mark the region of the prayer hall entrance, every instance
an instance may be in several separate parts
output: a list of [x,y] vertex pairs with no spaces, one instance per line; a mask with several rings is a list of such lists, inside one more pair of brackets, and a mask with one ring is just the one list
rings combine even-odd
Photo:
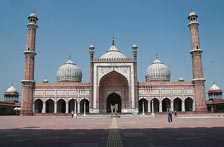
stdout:
[[116,106],[117,105],[118,106],[117,111],[118,109],[118,113],[121,113],[121,99],[119,95],[115,93],[113,93],[109,95],[107,99],[107,113],[110,113],[111,111],[111,106]]
[[113,71],[103,76],[100,81],[99,92],[99,112],[102,113],[110,113],[111,111],[111,105],[113,105],[117,104],[118,109],[117,109],[119,113],[126,112],[127,112],[127,110],[131,108],[130,103],[131,103],[129,98],[128,100],[129,95],[129,91],[128,80],[121,74],[115,71]]

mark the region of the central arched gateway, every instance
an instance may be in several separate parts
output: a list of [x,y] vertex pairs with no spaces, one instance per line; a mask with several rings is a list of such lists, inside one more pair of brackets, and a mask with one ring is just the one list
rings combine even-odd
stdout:
[[114,93],[110,94],[107,98],[107,112],[110,113],[111,111],[111,105],[113,105],[117,104],[118,106],[118,112],[121,112],[121,98],[118,94]]
[[110,112],[110,104],[118,104],[119,110],[119,112],[127,112],[128,108],[130,111],[131,107],[131,102],[129,98],[129,90],[128,81],[125,76],[115,71],[113,71],[103,76],[100,81],[99,90],[99,109],[100,113],[106,113]]

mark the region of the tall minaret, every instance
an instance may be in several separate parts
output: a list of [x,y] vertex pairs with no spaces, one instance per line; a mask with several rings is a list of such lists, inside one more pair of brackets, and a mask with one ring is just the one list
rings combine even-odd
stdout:
[[25,56],[24,73],[23,80],[21,81],[23,85],[22,94],[22,100],[21,105],[22,109],[21,111],[21,115],[31,115],[33,114],[32,110],[33,104],[33,90],[35,82],[34,79],[34,64],[36,52],[35,51],[35,44],[36,34],[36,30],[38,27],[37,23],[38,19],[35,13],[34,12],[30,14],[28,18],[29,22],[27,25],[28,30],[28,34],[27,39],[26,48],[24,52]]
[[205,88],[204,84],[205,80],[203,74],[202,60],[201,57],[202,51],[200,48],[199,36],[198,32],[198,28],[199,24],[197,20],[197,16],[198,17],[195,12],[191,11],[188,17],[189,21],[188,26],[190,28],[191,36],[191,49],[190,53],[192,56],[192,60],[193,78],[192,82],[193,81],[195,92],[194,99],[195,97],[195,112],[207,112],[206,101],[205,92]]
[[94,65],[93,61],[94,57],[94,49],[95,49],[94,45],[90,45],[89,47],[90,61],[90,112],[94,111],[93,110],[93,88],[94,74]]

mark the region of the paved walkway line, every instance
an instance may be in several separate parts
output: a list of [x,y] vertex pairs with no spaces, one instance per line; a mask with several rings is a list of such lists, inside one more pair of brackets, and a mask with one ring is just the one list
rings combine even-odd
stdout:
[[122,145],[119,133],[117,122],[116,118],[113,118],[112,121],[111,127],[109,133],[109,135],[107,141],[107,147],[122,147]]

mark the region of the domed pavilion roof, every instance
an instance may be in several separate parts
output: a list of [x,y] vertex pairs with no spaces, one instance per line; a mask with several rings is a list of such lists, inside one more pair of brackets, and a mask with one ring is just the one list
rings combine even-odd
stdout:
[[16,88],[12,85],[5,91],[9,93],[9,92],[12,93],[14,92],[15,94],[17,92]]
[[213,84],[210,88],[209,91],[209,93],[218,93],[216,92],[221,93],[222,93],[222,92],[221,88],[214,83]]

